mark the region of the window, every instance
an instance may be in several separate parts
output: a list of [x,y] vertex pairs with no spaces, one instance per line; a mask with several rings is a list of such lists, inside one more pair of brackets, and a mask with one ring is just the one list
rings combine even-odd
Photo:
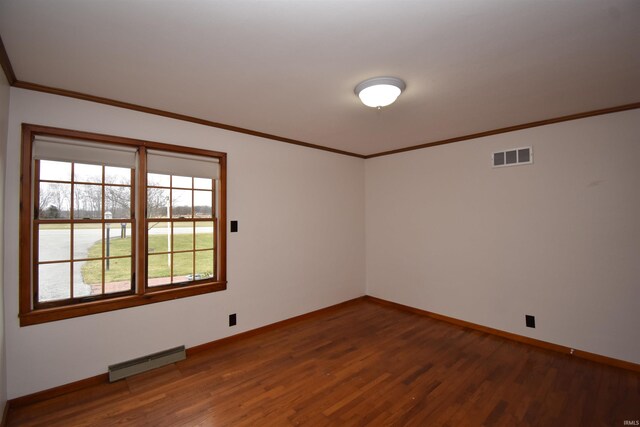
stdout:
[[36,157],[34,164],[35,168],[34,200],[37,204],[36,215],[33,222],[34,252],[34,305],[39,308],[64,304],[76,299],[132,291],[133,258],[132,243],[132,187],[134,169],[82,163],[44,160]]
[[[214,185],[218,172],[218,164],[207,159],[149,150],[147,157],[148,162],[147,175],[147,213],[146,217],[147,237],[147,284],[148,288],[181,284],[191,281],[209,280],[216,277],[215,264],[216,219],[213,214],[215,211],[216,189]],[[182,175],[170,175],[173,170]]]
[[226,289],[226,214],[226,155],[222,153],[144,141],[31,125],[23,125],[20,252],[20,319],[23,326],[168,300]]

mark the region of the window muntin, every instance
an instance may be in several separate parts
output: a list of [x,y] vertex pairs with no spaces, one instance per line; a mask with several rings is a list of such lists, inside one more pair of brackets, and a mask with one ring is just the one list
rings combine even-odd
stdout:
[[[133,290],[133,265],[134,259],[131,248],[132,243],[133,215],[132,187],[134,170],[130,168],[120,168],[120,178],[108,185],[104,184],[107,166],[74,162],[66,162],[34,159],[34,173],[37,205],[36,216],[33,222],[34,235],[33,272],[33,296],[35,308],[44,308],[71,304],[92,299],[98,299],[115,294],[131,294]],[[126,272],[115,279],[113,273],[114,266],[118,266],[118,270]],[[124,252],[110,250],[115,245],[125,248]],[[113,209],[119,218],[113,221],[113,214],[109,209]],[[117,234],[110,231],[116,227],[120,230]]]
[[213,209],[216,198],[216,179],[147,173],[147,288],[159,288],[174,285],[182,285],[209,280],[216,280],[215,231],[217,227]]
[[[32,242],[20,246],[20,322],[23,326],[196,295],[226,289],[226,153],[26,124],[23,128],[20,233],[21,242]],[[173,268],[159,278],[169,282],[154,286],[147,285],[147,221],[161,222],[171,245],[152,255],[164,258],[165,270],[170,256]],[[146,180],[154,175],[160,177],[157,188],[147,191]],[[147,209],[148,198],[158,197],[161,208]],[[56,251],[46,250],[54,234]],[[87,249],[84,237],[91,234],[93,243]],[[171,199],[174,191],[182,191],[177,198]]]

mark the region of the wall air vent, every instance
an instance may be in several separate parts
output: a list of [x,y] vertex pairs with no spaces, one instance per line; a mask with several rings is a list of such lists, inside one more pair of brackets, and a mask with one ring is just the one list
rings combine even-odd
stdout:
[[113,382],[123,378],[163,366],[182,360],[186,359],[186,352],[184,346],[174,348],[170,349],[131,360],[113,365],[108,367],[109,381]]
[[504,151],[494,152],[492,155],[492,166],[495,168],[527,164],[533,164],[533,155],[531,147],[523,147],[521,148],[517,148]]

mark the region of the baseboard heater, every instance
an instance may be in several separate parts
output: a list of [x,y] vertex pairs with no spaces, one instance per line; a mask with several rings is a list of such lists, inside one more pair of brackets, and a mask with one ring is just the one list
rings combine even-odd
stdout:
[[112,382],[137,374],[176,362],[186,358],[185,345],[173,348],[134,359],[116,364],[108,366],[109,381]]

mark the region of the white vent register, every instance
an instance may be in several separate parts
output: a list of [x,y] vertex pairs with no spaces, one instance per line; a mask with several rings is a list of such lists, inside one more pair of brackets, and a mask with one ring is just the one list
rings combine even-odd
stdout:
[[492,155],[492,167],[497,168],[509,166],[513,166],[533,163],[533,153],[531,147],[522,147],[504,151],[494,152]]

